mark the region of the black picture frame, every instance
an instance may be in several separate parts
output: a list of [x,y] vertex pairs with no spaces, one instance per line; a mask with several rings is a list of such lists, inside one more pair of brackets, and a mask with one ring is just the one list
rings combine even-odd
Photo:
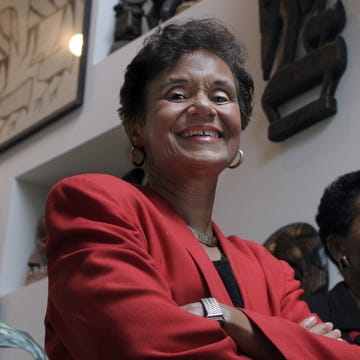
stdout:
[[[34,2],[26,1],[10,1],[0,2],[0,152],[1,152],[83,104],[91,5],[91,0],[67,0],[63,2],[45,1]],[[76,34],[82,34],[82,48],[81,55],[73,55],[69,48],[69,39]]]

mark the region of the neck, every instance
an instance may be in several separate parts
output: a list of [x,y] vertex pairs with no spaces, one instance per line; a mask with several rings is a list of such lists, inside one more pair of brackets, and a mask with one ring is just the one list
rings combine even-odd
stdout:
[[174,179],[173,181],[162,177],[154,177],[149,174],[148,181],[148,186],[168,201],[175,210],[186,223],[197,230],[207,235],[212,235],[211,219],[216,187],[216,181],[212,181],[204,179],[200,180],[194,180]]

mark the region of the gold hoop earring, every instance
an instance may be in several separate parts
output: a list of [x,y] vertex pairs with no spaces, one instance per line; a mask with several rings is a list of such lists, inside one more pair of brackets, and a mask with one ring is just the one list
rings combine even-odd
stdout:
[[350,266],[350,264],[348,259],[345,254],[338,262],[339,269],[343,272],[344,270]]
[[133,145],[131,149],[130,156],[131,163],[135,166],[138,167],[142,166],[144,164],[146,155],[145,151],[143,147],[137,145]]
[[239,157],[238,161],[232,165],[231,164],[229,165],[228,166],[229,169],[234,169],[240,166],[243,161],[244,157],[244,153],[240,148],[238,151]]

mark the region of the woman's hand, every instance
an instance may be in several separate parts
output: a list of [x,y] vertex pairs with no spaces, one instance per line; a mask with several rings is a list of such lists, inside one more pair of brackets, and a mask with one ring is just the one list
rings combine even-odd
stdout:
[[[219,305],[225,318],[226,322],[223,328],[228,335],[233,339],[237,346],[238,350],[241,354],[245,354],[251,357],[260,360],[275,359],[284,359],[278,351],[276,347],[269,341],[252,321],[239,309],[219,303]],[[181,308],[197,316],[204,317],[205,315],[201,302],[182,305]]]
[[[275,347],[262,333],[255,324],[251,322],[243,312],[239,309],[218,303],[224,315],[226,322],[224,329],[229,336],[234,340],[240,352],[257,359],[263,359],[264,353],[267,354],[264,359],[280,359],[282,356]],[[311,316],[303,320],[299,325],[308,330],[309,332],[336,339],[341,340],[341,332],[337,329],[333,329],[333,324],[329,322],[320,323],[315,316]],[[184,305],[181,308],[197,316],[204,317],[205,315],[202,303],[198,302]],[[266,352],[262,351],[267,348]],[[271,357],[267,356],[271,353]]]
[[313,333],[340,340],[342,340],[341,335],[341,331],[333,328],[333,324],[330,322],[319,323],[316,318],[315,316],[310,316],[310,317],[303,320],[300,324],[300,326],[301,326]]
[[197,315],[201,317],[204,317],[205,315],[203,307],[200,302],[196,302],[198,303],[192,303],[181,306],[182,309],[187,311],[195,315]]
[[[318,322],[316,316],[311,316],[303,320],[299,325],[313,333],[340,340],[344,340],[341,337],[341,331],[333,328],[333,324],[330,322],[326,322],[322,323]],[[203,308],[200,302],[196,303],[187,304],[181,307],[183,309],[201,317],[205,316]],[[226,318],[229,314],[230,308],[222,304],[220,304]]]

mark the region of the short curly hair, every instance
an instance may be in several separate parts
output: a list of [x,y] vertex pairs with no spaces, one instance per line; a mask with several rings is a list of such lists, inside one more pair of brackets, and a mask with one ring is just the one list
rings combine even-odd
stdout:
[[339,177],[329,185],[325,189],[319,204],[317,214],[315,218],[319,228],[319,234],[326,250],[328,256],[336,263],[328,250],[326,242],[328,237],[331,235],[336,235],[346,237],[348,236],[351,226],[356,216],[360,214],[360,170],[358,170],[353,172],[347,173]]
[[181,55],[199,50],[207,50],[217,55],[228,65],[232,72],[237,86],[237,95],[241,116],[241,125],[244,130],[250,120],[253,106],[253,96],[254,88],[253,81],[245,66],[245,48],[233,33],[219,20],[212,18],[205,18],[201,19],[191,19],[184,22],[173,22],[163,27],[159,26],[145,41],[142,48],[127,67],[123,85],[120,91],[120,106],[118,112],[126,131],[130,125],[143,125],[145,116],[145,87],[161,71],[173,65],[180,59]]

